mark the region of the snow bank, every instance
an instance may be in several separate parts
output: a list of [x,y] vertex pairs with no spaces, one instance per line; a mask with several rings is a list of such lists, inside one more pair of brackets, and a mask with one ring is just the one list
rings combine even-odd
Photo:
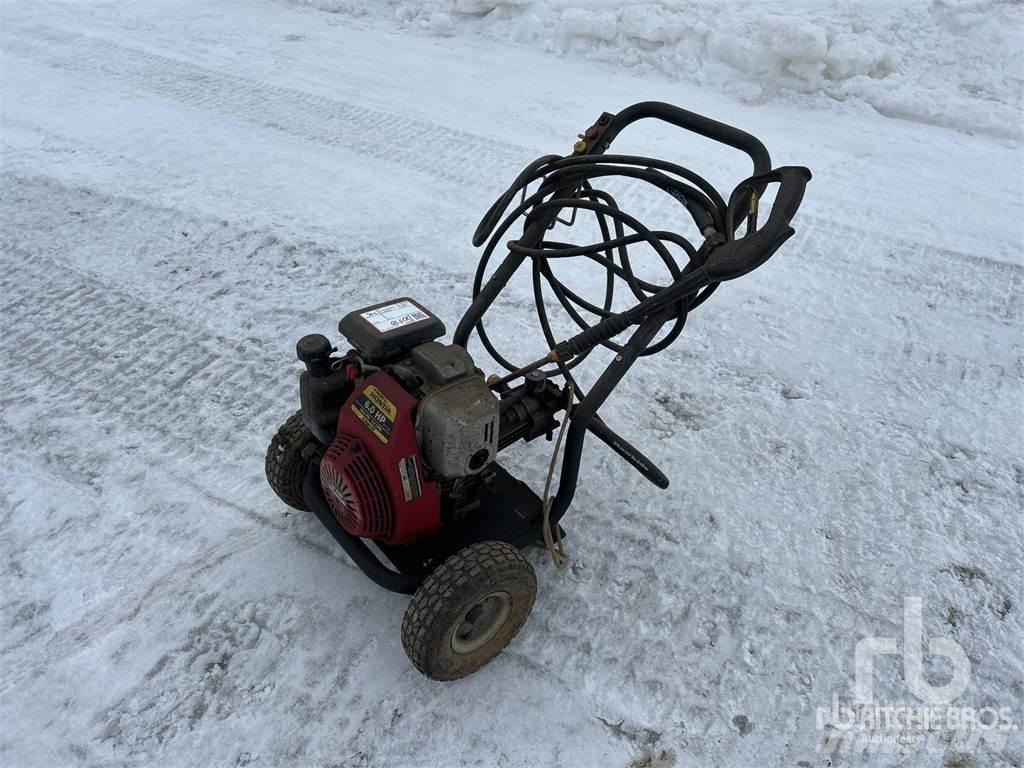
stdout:
[[353,15],[392,15],[400,25],[429,34],[445,36],[469,32],[531,44],[560,54],[593,59],[641,70],[656,70],[671,76],[715,87],[751,102],[804,94],[823,100],[862,101],[885,115],[1000,136],[1021,137],[1024,72],[1024,6],[1012,0],[915,0],[845,3],[838,0],[803,0],[724,4],[707,0],[668,0],[658,3],[625,4],[606,0],[391,0],[368,6],[358,0],[290,0],[328,11]]

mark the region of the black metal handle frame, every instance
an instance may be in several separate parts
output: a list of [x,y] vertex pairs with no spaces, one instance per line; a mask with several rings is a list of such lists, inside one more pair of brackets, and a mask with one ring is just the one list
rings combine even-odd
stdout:
[[754,176],[771,171],[771,157],[761,141],[752,135],[734,127],[667,103],[650,101],[635,104],[622,110],[610,119],[607,128],[593,140],[601,139],[600,151],[603,152],[624,128],[642,119],[657,119],[742,151],[749,156],[753,164]]
[[[590,390],[571,411],[557,494],[552,501],[550,520],[553,529],[568,509],[575,494],[586,434],[592,432],[659,488],[668,487],[668,477],[640,452],[610,429],[597,415],[599,409],[661,328],[673,315],[671,308],[644,318]],[[743,151],[751,158],[755,176],[771,171],[771,161],[768,151],[757,138],[739,129],[669,104],[658,102],[642,102],[627,108],[614,115],[604,113],[582,136],[575,149],[577,155],[599,155],[605,152],[614,138],[626,127],[642,119],[657,119]],[[453,342],[466,348],[471,334],[495,300],[527,258],[521,249],[510,251],[482,286],[457,326]],[[519,244],[535,248],[541,244],[547,231],[557,218],[561,209],[555,206],[541,213],[528,215]],[[551,199],[570,199],[577,190],[568,187],[555,191]]]

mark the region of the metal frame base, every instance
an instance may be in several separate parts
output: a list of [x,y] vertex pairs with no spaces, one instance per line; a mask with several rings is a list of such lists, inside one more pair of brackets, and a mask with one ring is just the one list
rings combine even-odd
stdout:
[[412,594],[443,561],[460,550],[480,541],[493,540],[508,542],[521,549],[543,539],[543,502],[527,484],[515,478],[496,462],[492,463],[482,484],[479,510],[463,519],[446,525],[435,533],[407,544],[396,545],[374,542],[372,549],[366,541],[347,532],[336,519],[326,500],[320,483],[319,458],[311,461],[303,486],[303,495],[307,505],[356,565],[376,584],[393,592]]

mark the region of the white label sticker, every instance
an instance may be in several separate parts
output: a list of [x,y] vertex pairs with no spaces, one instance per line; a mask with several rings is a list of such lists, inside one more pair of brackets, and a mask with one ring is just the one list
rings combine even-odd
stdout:
[[380,332],[387,332],[414,323],[429,319],[429,315],[408,301],[400,301],[393,304],[377,308],[361,313],[361,317],[365,319]]

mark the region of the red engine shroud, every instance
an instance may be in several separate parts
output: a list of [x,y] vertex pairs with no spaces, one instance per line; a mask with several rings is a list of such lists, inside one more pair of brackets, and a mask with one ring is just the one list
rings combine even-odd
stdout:
[[352,535],[397,544],[407,542],[433,532],[441,527],[439,491],[436,482],[425,480],[422,460],[416,440],[414,417],[418,401],[387,373],[379,372],[360,380],[339,414],[336,437],[321,460],[321,482],[325,496],[339,522]]

